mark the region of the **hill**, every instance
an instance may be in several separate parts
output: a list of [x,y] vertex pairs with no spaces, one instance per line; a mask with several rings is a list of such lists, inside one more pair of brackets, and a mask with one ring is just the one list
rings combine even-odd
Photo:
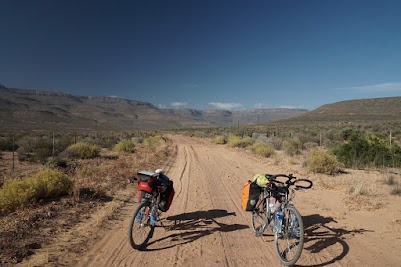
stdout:
[[383,98],[363,99],[343,101],[324,105],[314,110],[302,114],[296,117],[284,121],[288,122],[297,122],[301,123],[306,122],[367,122],[394,121],[401,121],[401,97],[389,97],[387,98]]
[[252,124],[293,117],[308,110],[278,109],[266,109],[234,112],[223,110],[168,109],[160,109],[149,103],[142,101],[100,96],[79,96],[58,92],[39,90],[16,89],[0,86],[0,130],[30,129],[47,129],[62,130],[66,129],[75,130],[110,130],[157,129],[224,126],[240,123],[241,125]]

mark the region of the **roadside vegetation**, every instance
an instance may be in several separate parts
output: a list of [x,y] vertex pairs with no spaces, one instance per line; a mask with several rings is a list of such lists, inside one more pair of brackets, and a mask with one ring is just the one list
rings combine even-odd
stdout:
[[135,143],[133,141],[129,140],[125,139],[127,140],[123,140],[118,143],[113,147],[113,151],[117,152],[121,152],[134,153],[135,151]]
[[[135,185],[128,184],[128,178],[140,170],[152,170],[164,166],[168,158],[172,156],[174,150],[169,141],[164,135],[151,131],[135,132],[107,133],[76,133],[68,134],[39,132],[15,133],[0,133],[1,158],[0,163],[0,234],[0,266],[12,266],[33,253],[34,250],[48,243],[51,238],[64,229],[69,229],[79,222],[87,218],[100,207],[111,201],[116,197],[121,198],[121,192],[129,188],[134,193],[136,189]],[[123,201],[134,201],[130,198]]]
[[72,181],[67,175],[59,171],[45,169],[22,180],[7,180],[0,189],[0,210],[12,211],[20,207],[24,207],[35,202],[42,200],[51,199],[59,196],[68,194],[72,187]]
[[218,128],[190,129],[171,131],[202,138],[210,138],[216,144],[245,149],[263,157],[281,158],[281,153],[290,158],[291,164],[301,164],[311,172],[335,175],[344,168],[359,169],[384,168],[401,168],[401,122],[394,121],[372,122],[343,122],[329,123],[321,122],[317,123],[307,122],[302,123],[281,121],[282,122],[273,122],[263,126],[222,127]]

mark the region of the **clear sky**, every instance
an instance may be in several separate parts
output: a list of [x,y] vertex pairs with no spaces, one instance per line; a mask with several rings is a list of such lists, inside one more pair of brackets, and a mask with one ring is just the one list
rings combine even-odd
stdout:
[[0,0],[0,83],[8,87],[60,91],[78,95],[113,96],[149,102],[159,107],[184,107],[200,109],[220,108],[237,110],[259,108],[293,107],[311,109],[330,103],[344,100],[393,96],[401,96],[401,1],[337,0],[274,0],[235,1],[231,0],[143,0],[139,1],[29,0]]

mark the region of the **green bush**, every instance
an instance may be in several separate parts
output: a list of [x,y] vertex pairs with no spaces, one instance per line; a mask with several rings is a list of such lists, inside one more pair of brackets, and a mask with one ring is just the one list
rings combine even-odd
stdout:
[[32,176],[28,177],[23,180],[7,180],[4,184],[2,188],[0,188],[0,209],[9,210],[13,210],[19,207],[25,206],[35,201],[56,197],[68,193],[72,187],[72,181],[65,174],[53,170],[45,169]]
[[100,148],[97,145],[88,143],[81,142],[81,143],[74,144],[68,147],[68,150],[72,150],[73,151],[77,154],[79,158],[84,159],[94,158],[98,156],[100,152]]
[[25,136],[17,141],[18,147],[17,151],[19,160],[24,161],[42,162],[43,163],[47,161],[47,158],[51,156],[52,154],[53,147],[51,139],[45,136],[41,137],[36,136]]
[[244,148],[253,144],[253,140],[249,137],[242,138],[238,136],[232,135],[230,135],[227,142],[229,146],[233,147],[237,147]]
[[256,141],[252,146],[252,151],[256,154],[260,156],[266,157],[270,157],[275,154],[275,152],[274,148],[260,141]]
[[135,151],[135,143],[133,141],[129,140],[122,140],[114,146],[113,151],[118,152],[123,152],[134,153]]
[[226,140],[224,136],[219,136],[215,137],[215,138],[213,142],[216,144],[226,144]]
[[65,159],[58,157],[51,159],[45,163],[45,167],[51,169],[62,168],[66,168],[67,166],[67,161]]
[[352,167],[361,168],[370,166],[379,167],[401,167],[401,148],[394,142],[390,148],[387,141],[373,136],[365,136],[359,135],[357,136],[353,136],[348,143],[342,145],[334,149],[333,152],[337,157],[337,159],[347,167]]
[[[0,150],[5,151],[12,151],[13,147],[13,141],[11,136],[5,137],[1,136],[0,139]],[[14,149],[17,149],[16,144],[14,145]]]
[[296,154],[299,154],[302,149],[302,143],[298,137],[292,137],[283,141],[282,145],[282,149],[286,152],[285,153],[292,156]]
[[346,128],[341,130],[340,135],[343,141],[344,140],[354,140],[361,137],[362,133],[358,130],[357,130],[350,128]]
[[309,154],[306,160],[308,168],[312,171],[317,173],[321,173],[328,174],[332,175],[339,171],[339,163],[335,157],[322,150],[317,149],[313,149]]
[[145,138],[143,142],[145,146],[149,147],[153,147],[157,146],[160,142],[165,142],[166,140],[160,135],[156,135],[156,136]]

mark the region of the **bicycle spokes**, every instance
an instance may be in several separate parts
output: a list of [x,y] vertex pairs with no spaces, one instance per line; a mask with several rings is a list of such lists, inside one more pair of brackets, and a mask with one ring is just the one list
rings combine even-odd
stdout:
[[251,216],[253,230],[254,230],[256,235],[259,235],[264,233],[267,223],[266,216],[265,212],[264,212],[257,209],[253,211],[252,212],[252,218]]
[[293,265],[297,261],[301,254],[303,246],[303,227],[302,218],[299,213],[295,208],[290,206],[285,208],[284,211],[283,224],[282,233],[275,233],[275,244],[277,253],[280,259],[285,265],[289,266]]

